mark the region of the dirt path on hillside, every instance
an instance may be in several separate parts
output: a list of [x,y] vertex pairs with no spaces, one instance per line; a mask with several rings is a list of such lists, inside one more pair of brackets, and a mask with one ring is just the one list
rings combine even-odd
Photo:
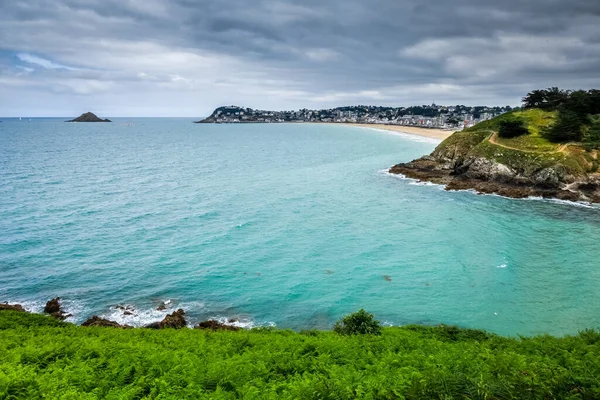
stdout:
[[523,152],[534,153],[566,153],[568,147],[572,143],[566,143],[559,146],[558,149],[552,152],[546,151],[526,150],[513,147],[502,144],[497,142],[498,134],[497,132],[493,132],[487,140],[491,143],[500,147]]

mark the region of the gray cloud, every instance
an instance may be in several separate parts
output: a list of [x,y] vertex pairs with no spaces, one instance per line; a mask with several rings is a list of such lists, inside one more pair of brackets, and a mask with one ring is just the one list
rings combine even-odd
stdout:
[[205,115],[218,105],[234,103],[259,108],[327,107],[354,103],[400,105],[432,102],[458,103],[517,104],[522,95],[531,89],[552,86],[571,88],[599,87],[600,51],[600,4],[595,0],[573,0],[569,2],[550,0],[507,0],[502,2],[423,0],[375,0],[361,2],[354,0],[303,1],[195,0],[31,0],[0,3],[0,115],[50,114],[77,115],[83,103],[108,115]]

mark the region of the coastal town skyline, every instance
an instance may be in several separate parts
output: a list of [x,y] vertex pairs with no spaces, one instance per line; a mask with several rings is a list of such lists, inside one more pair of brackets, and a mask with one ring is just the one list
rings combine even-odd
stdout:
[[347,123],[370,124],[382,124],[445,129],[467,128],[501,115],[512,110],[511,106],[472,106],[458,105],[450,106],[433,104],[405,107],[366,106],[368,105],[347,106],[324,109],[274,110],[261,110],[236,106],[223,106],[216,108],[209,117],[197,121],[197,123],[274,123],[297,122]]

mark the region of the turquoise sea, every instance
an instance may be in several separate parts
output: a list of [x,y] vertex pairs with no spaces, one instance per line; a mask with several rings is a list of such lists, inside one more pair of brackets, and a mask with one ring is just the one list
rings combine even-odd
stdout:
[[[154,311],[161,300],[187,311],[190,324],[209,318],[236,318],[243,326],[270,325],[291,329],[328,328],[343,314],[365,308],[386,324],[448,324],[485,329],[506,335],[548,333],[561,335],[600,326],[600,208],[535,199],[514,200],[465,192],[446,192],[438,186],[421,184],[385,174],[385,168],[430,152],[437,143],[427,139],[353,127],[301,124],[229,125],[195,125],[188,119],[120,118],[109,124],[66,124],[62,119],[4,120],[0,125],[0,301],[19,302],[38,312],[46,300],[59,295],[76,323],[95,313],[137,326],[162,318],[165,312]],[[113,306],[129,304],[137,310],[127,317]]]

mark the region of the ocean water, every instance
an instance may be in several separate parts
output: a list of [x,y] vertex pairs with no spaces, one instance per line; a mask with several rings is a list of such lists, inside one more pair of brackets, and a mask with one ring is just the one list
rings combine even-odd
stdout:
[[[73,322],[81,322],[93,313],[138,326],[161,318],[166,313],[154,310],[161,301],[186,309],[190,325],[206,318],[237,319],[241,326],[273,325],[292,329],[329,328],[340,316],[363,307],[387,324],[448,324],[485,329],[505,335],[549,333],[560,335],[600,326],[600,217],[599,208],[541,200],[514,200],[465,192],[447,192],[434,185],[424,185],[384,173],[386,168],[431,151],[437,143],[427,139],[353,127],[302,124],[228,125],[195,125],[187,119],[116,119],[112,124],[67,124],[57,119],[34,119],[30,121],[5,120],[0,125],[0,301],[19,302],[36,312],[52,297],[61,296]],[[125,316],[113,307],[118,304],[134,306],[134,315]]]

